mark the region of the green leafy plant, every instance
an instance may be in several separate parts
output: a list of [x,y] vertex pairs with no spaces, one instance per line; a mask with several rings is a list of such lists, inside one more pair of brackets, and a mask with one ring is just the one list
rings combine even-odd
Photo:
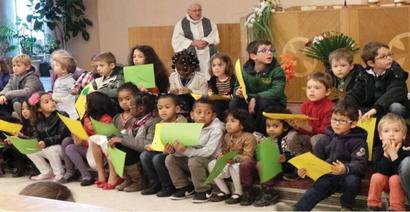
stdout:
[[8,53],[13,51],[17,49],[18,47],[16,40],[15,33],[16,35],[16,31],[13,25],[10,24],[0,25],[0,58],[2,58],[6,57]]
[[58,40],[58,44],[63,48],[67,48],[67,43],[70,39],[75,37],[81,34],[82,38],[89,41],[90,35],[87,30],[87,27],[92,26],[92,22],[85,17],[85,8],[83,0],[30,0],[30,7],[33,8],[33,14],[27,15],[27,21],[32,22],[35,30],[42,30],[45,24],[49,29],[53,31],[56,39]]
[[315,36],[305,44],[305,48],[301,50],[306,56],[316,59],[320,61],[324,64],[326,68],[330,67],[328,59],[331,52],[337,49],[342,48],[350,49],[353,53],[359,50],[355,41],[350,37],[339,32],[335,32],[331,31],[332,32],[325,32],[319,35]]
[[271,1],[267,1],[263,0],[258,6],[254,8],[252,13],[248,16],[246,21],[245,23],[254,40],[260,39],[263,40],[267,40],[271,41],[273,40],[271,28],[271,13],[273,8],[273,4]]
[[21,50],[22,53],[27,54],[31,56],[37,55],[43,53],[43,48],[42,44],[38,43],[37,39],[34,35],[34,30],[31,25],[31,23],[24,22],[23,20],[18,17],[17,16],[15,26],[16,28],[14,36],[18,41],[20,46]]

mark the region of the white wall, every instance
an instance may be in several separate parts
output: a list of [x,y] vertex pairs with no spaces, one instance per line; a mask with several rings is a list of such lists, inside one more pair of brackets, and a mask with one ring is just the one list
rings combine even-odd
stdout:
[[[91,40],[86,42],[79,38],[71,42],[70,49],[79,61],[80,66],[84,67],[88,67],[90,57],[98,51],[112,51],[116,56],[119,63],[126,63],[128,51],[128,28],[139,26],[165,26],[175,24],[179,19],[185,15],[187,6],[195,2],[202,4],[203,8],[203,14],[212,20],[217,23],[239,23],[240,17],[246,16],[259,1],[257,0],[200,0],[196,1],[188,0],[162,0],[158,1],[148,0],[97,0],[85,0],[87,16],[94,22],[94,27],[90,28]],[[343,4],[344,0],[281,0],[284,7],[307,5],[322,5]],[[347,0],[349,4],[359,4],[367,0]]]

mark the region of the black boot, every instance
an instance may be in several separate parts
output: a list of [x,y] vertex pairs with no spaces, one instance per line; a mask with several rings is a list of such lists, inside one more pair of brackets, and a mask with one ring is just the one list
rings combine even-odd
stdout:
[[254,200],[254,195],[252,187],[248,187],[250,188],[244,188],[243,194],[242,194],[240,202],[240,205],[244,206],[248,206],[253,204]]

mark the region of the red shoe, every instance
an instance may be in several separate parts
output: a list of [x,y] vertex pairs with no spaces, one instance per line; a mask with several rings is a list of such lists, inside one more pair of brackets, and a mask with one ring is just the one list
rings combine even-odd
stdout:
[[107,182],[106,181],[102,181],[96,180],[95,183],[96,184],[98,188],[103,188]]
[[111,184],[107,182],[102,188],[105,190],[111,190],[115,188],[116,186],[121,184],[124,180],[125,179],[120,178],[113,184]]

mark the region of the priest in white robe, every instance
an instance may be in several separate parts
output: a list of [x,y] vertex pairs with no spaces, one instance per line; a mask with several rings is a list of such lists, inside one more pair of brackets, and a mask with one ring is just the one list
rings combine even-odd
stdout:
[[172,44],[174,52],[178,52],[184,49],[195,52],[200,62],[200,71],[207,77],[207,81],[210,77],[208,71],[209,67],[209,63],[210,57],[216,53],[217,51],[216,45],[220,43],[218,31],[216,24],[212,22],[207,18],[202,16],[202,8],[200,4],[193,4],[188,8],[186,17],[185,17],[178,21],[174,28],[172,39]]

